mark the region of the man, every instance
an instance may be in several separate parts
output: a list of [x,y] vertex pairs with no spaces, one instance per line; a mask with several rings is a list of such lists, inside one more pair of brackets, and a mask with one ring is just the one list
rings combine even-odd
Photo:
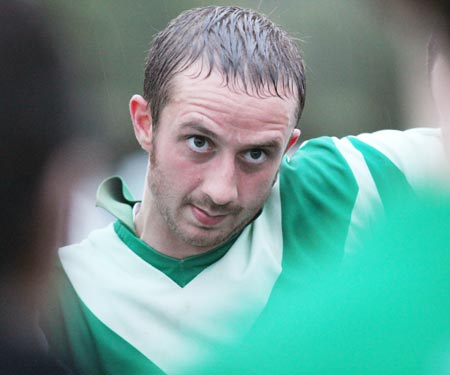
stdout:
[[[300,137],[296,125],[304,106],[305,86],[303,62],[295,44],[287,34],[266,18],[252,11],[234,7],[206,7],[185,12],[170,23],[155,39],[149,54],[145,74],[143,96],[135,95],[130,102],[130,112],[136,136],[142,148],[150,154],[142,203],[136,203],[119,177],[109,179],[98,189],[98,203],[119,219],[107,228],[94,232],[83,243],[61,249],[59,275],[54,305],[49,308],[47,328],[51,344],[63,359],[80,373],[193,373],[227,347],[242,339],[274,296],[287,285],[307,289],[312,276],[332,270],[344,255],[357,247],[359,230],[369,224],[376,214],[388,210],[395,199],[412,193],[411,185],[419,184],[436,170],[444,155],[438,133],[426,130],[403,132],[389,131],[340,140],[326,137],[307,142],[291,159],[282,156]],[[398,189],[389,188],[394,181]]]
[[38,311],[44,299],[48,274],[51,262],[64,232],[64,210],[68,192],[69,179],[61,171],[63,161],[60,148],[67,140],[73,129],[67,116],[70,106],[67,97],[66,76],[47,20],[42,9],[25,1],[13,1],[0,2],[0,192],[2,213],[0,229],[2,241],[0,247],[0,374],[59,374],[69,373],[47,352],[47,344],[38,324]]

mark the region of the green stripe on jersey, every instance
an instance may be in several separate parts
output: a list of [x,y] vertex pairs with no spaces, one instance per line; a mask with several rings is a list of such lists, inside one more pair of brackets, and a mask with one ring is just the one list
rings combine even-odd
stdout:
[[413,191],[404,174],[393,162],[382,153],[373,147],[354,137],[348,137],[353,146],[362,153],[376,186],[384,208],[385,214],[390,212],[394,206],[398,207],[398,200],[403,199],[409,199],[414,195]]
[[119,237],[127,246],[131,250],[143,260],[159,270],[174,281],[181,287],[185,286],[201,272],[206,268],[223,257],[238,237],[238,234],[219,247],[203,254],[196,255],[181,259],[177,259],[166,255],[155,250],[130,231],[127,226],[120,221],[116,221],[114,225],[114,230]]
[[358,192],[358,187],[351,169],[348,164],[335,145],[332,139],[328,137],[323,137],[308,142],[298,150],[291,160],[285,159],[281,168],[280,183],[282,214],[283,240],[284,247],[283,264],[290,262],[290,258],[302,256],[305,261],[322,266],[330,262],[334,263],[342,258],[352,212]]

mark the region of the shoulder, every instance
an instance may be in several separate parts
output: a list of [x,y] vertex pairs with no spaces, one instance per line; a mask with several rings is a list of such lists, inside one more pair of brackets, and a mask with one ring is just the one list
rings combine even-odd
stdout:
[[348,138],[352,144],[363,156],[368,163],[375,163],[382,157],[392,163],[397,169],[403,173],[406,179],[414,188],[419,187],[427,187],[432,186],[437,182],[443,181],[444,172],[449,170],[448,160],[446,156],[443,142],[441,129],[433,128],[416,128],[403,131],[395,130],[384,130],[369,134],[363,134]]
[[76,288],[77,282],[88,283],[92,283],[98,273],[98,269],[114,269],[119,262],[114,255],[123,253],[128,248],[120,239],[115,231],[113,222],[106,227],[91,232],[87,238],[79,243],[63,247],[59,249],[55,270],[55,276],[59,279],[66,279],[68,283],[60,284]]
[[293,191],[304,196],[307,194],[332,194],[336,196],[337,191],[344,189],[350,193],[356,193],[357,185],[349,158],[347,157],[349,153],[345,146],[345,142],[333,137],[321,137],[304,142],[292,157],[286,157],[283,161],[280,173],[281,192],[282,194],[288,190],[290,195]]
[[280,192],[282,213],[283,235],[283,244],[285,251],[283,257],[285,266],[289,263],[296,264],[300,261],[302,265],[309,264],[322,265],[331,261],[333,263],[342,257],[347,232],[351,219],[352,212],[358,193],[359,188],[352,168],[339,145],[339,140],[331,137],[320,137],[304,143],[291,158],[285,158],[280,173]]
[[60,248],[58,252],[59,257],[61,260],[66,258],[70,254],[76,254],[80,255],[81,253],[90,252],[95,252],[99,251],[103,248],[113,245],[117,245],[120,241],[115,231],[113,222],[107,226],[103,228],[95,230],[90,233],[87,238],[82,241],[78,243],[65,246]]
[[319,150],[323,152],[326,151],[328,155],[339,153],[345,156],[350,151],[349,144],[356,148],[362,144],[377,150],[395,162],[399,160],[400,155],[405,154],[412,155],[413,150],[417,155],[417,152],[421,153],[434,147],[436,152],[443,152],[442,135],[441,129],[435,128],[415,128],[406,130],[383,130],[371,133],[364,133],[357,135],[350,135],[342,138],[332,137],[321,137],[306,141],[301,146],[298,151],[317,153]]
[[413,147],[428,147],[432,145],[439,145],[442,141],[441,129],[435,128],[412,128],[414,129],[402,130],[383,130],[372,133],[363,133],[359,135],[350,137],[356,139],[357,139],[379,150],[387,155],[395,155],[394,149],[407,152]]
[[369,174],[372,178],[374,174],[403,176],[410,185],[422,187],[435,181],[440,181],[449,169],[449,165],[442,140],[441,130],[433,128],[417,128],[404,131],[394,130],[386,130],[341,138],[331,137],[322,137],[306,141],[293,156],[291,159],[286,158],[281,171],[290,178],[294,175],[312,174],[324,178],[323,174],[329,175],[330,171],[339,171],[339,174],[333,173],[327,180],[340,176],[335,183],[342,181],[348,186],[353,176],[358,186],[365,183]]

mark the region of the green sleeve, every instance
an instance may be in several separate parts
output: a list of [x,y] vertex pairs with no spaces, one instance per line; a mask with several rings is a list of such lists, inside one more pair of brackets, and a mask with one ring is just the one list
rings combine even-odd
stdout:
[[333,142],[332,138],[322,137],[309,142],[298,150],[290,160],[286,158],[283,163],[280,174],[280,183],[284,248],[283,263],[289,262],[291,256],[297,257],[302,256],[304,262],[316,265],[320,268],[322,264],[334,263],[342,258],[353,208],[358,192],[358,187],[350,167]]

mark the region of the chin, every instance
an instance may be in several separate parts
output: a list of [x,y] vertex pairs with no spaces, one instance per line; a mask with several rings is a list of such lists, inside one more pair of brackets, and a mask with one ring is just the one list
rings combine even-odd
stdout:
[[211,249],[220,245],[227,241],[232,236],[234,232],[228,233],[211,233],[214,229],[204,229],[199,231],[204,232],[202,233],[192,234],[194,233],[186,234],[179,237],[187,244],[194,247],[204,248],[209,248]]
[[193,237],[189,238],[186,242],[190,245],[195,247],[206,248],[211,248],[211,249],[220,245],[225,242],[229,237],[223,239],[223,237],[217,238],[206,237],[202,237],[198,236],[199,237]]

